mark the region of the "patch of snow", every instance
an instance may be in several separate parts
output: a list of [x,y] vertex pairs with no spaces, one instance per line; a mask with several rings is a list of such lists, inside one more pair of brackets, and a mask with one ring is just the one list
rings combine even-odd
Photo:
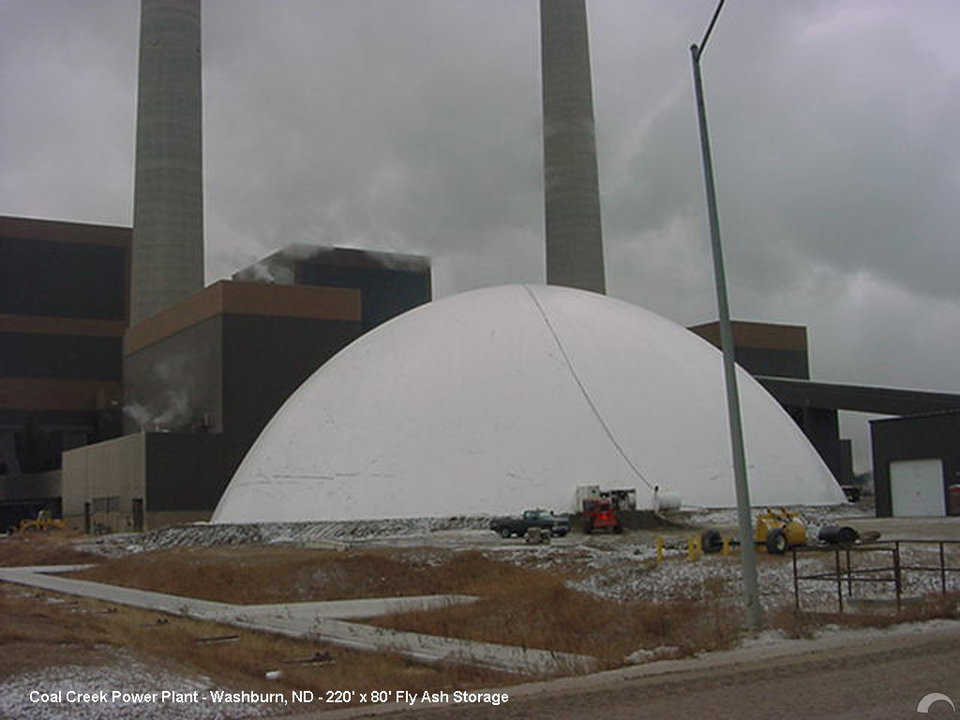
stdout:
[[629,664],[641,664],[659,660],[672,659],[679,657],[682,654],[680,648],[673,646],[661,646],[651,649],[640,649],[625,657],[625,662]]

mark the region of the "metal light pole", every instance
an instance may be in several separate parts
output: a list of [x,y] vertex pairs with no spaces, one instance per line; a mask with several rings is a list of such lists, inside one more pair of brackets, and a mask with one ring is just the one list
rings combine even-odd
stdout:
[[739,399],[734,360],[734,343],[730,319],[711,156],[700,67],[700,59],[707,41],[720,13],[724,0],[720,0],[710,24],[699,47],[695,44],[690,47],[692,58],[706,192],[718,304],[721,341],[737,502],[743,577],[743,593],[747,614],[747,624],[750,629],[758,629],[762,621],[758,592],[756,557],[753,535]]

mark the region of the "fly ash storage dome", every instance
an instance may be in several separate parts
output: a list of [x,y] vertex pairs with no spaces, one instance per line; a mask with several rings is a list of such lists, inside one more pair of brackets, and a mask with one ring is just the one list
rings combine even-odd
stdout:
[[[213,516],[214,523],[435,517],[515,512],[530,506],[572,511],[577,486],[636,487],[639,507],[651,502],[654,490],[679,495],[685,504],[713,507],[736,505],[720,351],[681,326],[631,304],[593,293],[556,286],[509,285],[466,292],[413,309],[361,337],[317,370],[280,408],[248,453],[225,492]],[[845,501],[839,486],[795,423],[757,382],[738,368],[751,499],[754,504],[833,504]]]

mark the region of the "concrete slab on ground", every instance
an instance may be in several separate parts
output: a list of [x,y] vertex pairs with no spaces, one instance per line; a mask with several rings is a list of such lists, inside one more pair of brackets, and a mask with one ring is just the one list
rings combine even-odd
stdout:
[[308,618],[312,620],[319,618],[330,618],[344,620],[377,617],[397,613],[435,609],[474,602],[479,598],[475,596],[449,594],[445,595],[411,596],[387,598],[377,598],[331,601],[288,603],[241,606],[246,615]]
[[877,531],[881,533],[881,540],[908,539],[939,540],[960,540],[960,516],[945,517],[907,518],[891,517],[849,518],[838,524],[848,525],[861,532],[868,531]]
[[397,612],[471,602],[476,597],[459,595],[443,595],[322,602],[295,603],[245,606],[204,600],[57,576],[53,573],[82,569],[89,566],[0,568],[0,580],[67,594],[94,598],[103,601],[296,637],[308,637],[314,640],[367,651],[389,651],[427,662],[453,662],[528,674],[540,674],[591,670],[597,665],[593,657],[426,635],[346,622],[339,617],[370,617]]

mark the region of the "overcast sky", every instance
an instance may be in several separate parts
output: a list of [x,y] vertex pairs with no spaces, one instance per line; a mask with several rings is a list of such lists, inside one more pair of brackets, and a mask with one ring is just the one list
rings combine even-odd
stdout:
[[[544,282],[538,0],[203,0],[206,278],[211,282],[289,242],[327,243],[432,256],[436,296],[505,282]],[[960,252],[955,225],[960,195],[960,55],[955,38],[960,9],[956,1],[729,0],[704,56],[704,75],[733,316],[738,319],[805,324],[809,329],[812,374],[816,379],[960,392]],[[588,0],[608,292],[687,325],[716,319],[689,52],[713,13],[714,0]],[[135,0],[0,0],[0,214],[131,225],[139,5]],[[841,428],[855,440],[857,470],[869,469],[868,437],[862,416],[846,415]]]

